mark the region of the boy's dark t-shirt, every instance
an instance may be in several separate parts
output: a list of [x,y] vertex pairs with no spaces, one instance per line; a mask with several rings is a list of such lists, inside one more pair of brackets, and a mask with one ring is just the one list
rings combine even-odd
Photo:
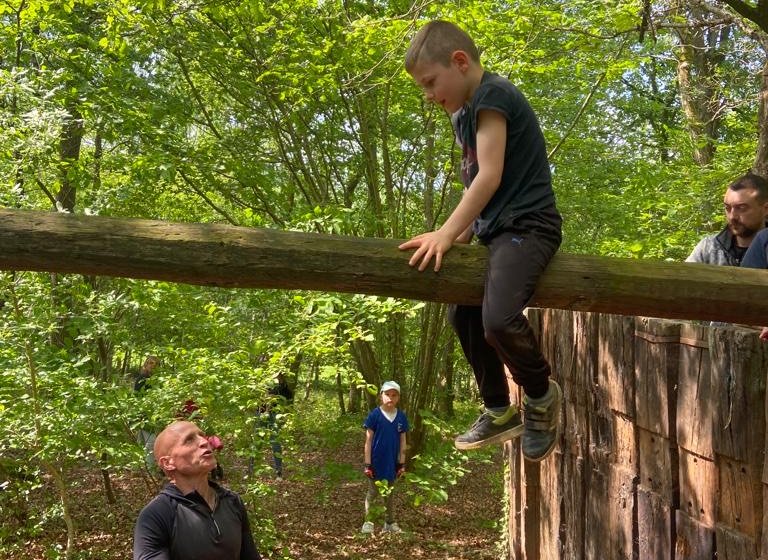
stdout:
[[467,189],[479,171],[476,150],[477,117],[479,110],[494,110],[505,116],[507,124],[507,135],[502,176],[500,186],[473,224],[474,232],[482,242],[500,232],[513,227],[518,218],[527,214],[547,209],[559,228],[559,214],[554,210],[555,198],[551,183],[551,176],[544,137],[535,114],[523,94],[508,79],[486,71],[470,102],[452,118],[458,143],[462,146],[462,182]]

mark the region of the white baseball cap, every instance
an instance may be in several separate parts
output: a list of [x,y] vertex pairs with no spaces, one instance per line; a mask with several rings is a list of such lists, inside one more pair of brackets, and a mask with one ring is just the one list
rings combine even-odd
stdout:
[[386,381],[382,386],[380,392],[381,393],[382,393],[388,390],[393,389],[400,393],[400,386],[397,382],[393,381]]

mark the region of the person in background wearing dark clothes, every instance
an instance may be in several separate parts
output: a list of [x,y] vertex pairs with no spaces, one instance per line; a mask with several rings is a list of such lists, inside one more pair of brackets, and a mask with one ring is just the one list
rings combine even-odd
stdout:
[[159,364],[159,357],[150,355],[146,358],[144,363],[136,374],[134,384],[134,392],[138,393],[145,390],[149,387],[151,376],[154,370]]
[[253,540],[246,508],[240,496],[208,479],[208,473],[216,466],[216,458],[208,438],[196,424],[186,421],[177,421],[164,428],[155,441],[154,452],[158,465],[168,478],[168,485],[140,511],[134,531],[133,560],[262,560]]
[[[161,361],[157,356],[151,355],[146,357],[144,363],[134,377],[134,394],[138,397],[142,397],[151,385],[151,376]],[[138,429],[136,436],[138,443],[145,449],[145,462],[148,468],[151,470],[155,463],[153,452],[153,448],[156,436],[156,430],[146,425]]]
[[261,427],[268,429],[272,454],[275,476],[279,481],[283,476],[282,447],[279,436],[283,415],[286,411],[286,407],[293,403],[294,393],[287,382],[282,372],[277,375],[275,385],[268,390],[268,401],[260,407],[256,426],[257,430]]

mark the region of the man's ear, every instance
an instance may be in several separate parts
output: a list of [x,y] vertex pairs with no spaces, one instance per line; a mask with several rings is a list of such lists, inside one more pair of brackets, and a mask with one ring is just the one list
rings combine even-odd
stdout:
[[165,472],[169,472],[175,470],[175,465],[172,457],[168,456],[163,456],[158,458],[158,464],[161,469]]

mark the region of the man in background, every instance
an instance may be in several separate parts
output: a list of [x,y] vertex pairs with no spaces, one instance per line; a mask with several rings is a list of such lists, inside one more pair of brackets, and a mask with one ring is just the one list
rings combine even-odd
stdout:
[[768,217],[768,182],[763,177],[748,172],[729,185],[724,196],[724,208],[727,221],[726,227],[719,233],[705,237],[696,246],[686,261],[715,265],[739,266],[756,233],[765,228]]

